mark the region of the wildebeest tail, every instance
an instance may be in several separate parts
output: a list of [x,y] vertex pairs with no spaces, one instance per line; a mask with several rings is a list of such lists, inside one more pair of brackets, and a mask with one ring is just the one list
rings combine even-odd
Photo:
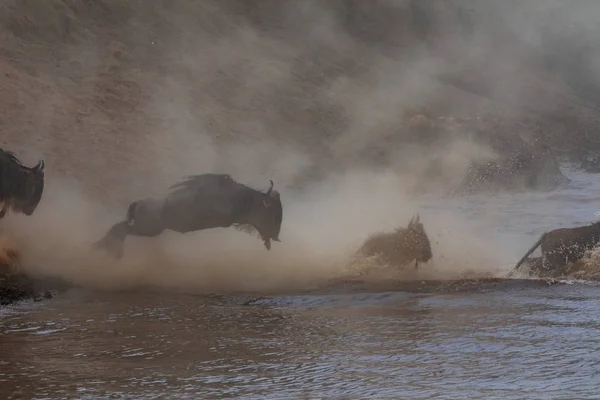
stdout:
[[549,233],[545,233],[540,236],[540,237],[536,242],[528,251],[519,261],[516,265],[515,264],[514,270],[518,270],[526,259],[528,258],[530,254],[534,252],[544,239],[547,235]]

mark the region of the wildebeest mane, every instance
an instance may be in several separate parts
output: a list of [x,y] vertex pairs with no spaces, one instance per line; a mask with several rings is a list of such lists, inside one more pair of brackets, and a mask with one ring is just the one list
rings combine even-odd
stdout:
[[407,234],[409,229],[401,226],[394,229],[394,234]]
[[237,184],[237,183],[230,175],[226,174],[214,174],[210,173],[208,174],[204,174],[190,175],[183,177],[183,179],[169,187],[172,192],[176,192],[182,190],[196,189],[207,184],[210,178],[210,183],[223,183],[227,182]]
[[14,153],[14,152],[2,149],[0,149],[0,154],[1,154],[6,157],[11,161],[18,165],[20,167],[27,168],[17,157]]
[[191,189],[196,190],[210,183],[218,185],[227,184],[241,188],[254,190],[258,192],[262,192],[259,190],[238,182],[235,180],[228,174],[207,173],[205,174],[187,175],[178,182],[169,187],[172,193]]

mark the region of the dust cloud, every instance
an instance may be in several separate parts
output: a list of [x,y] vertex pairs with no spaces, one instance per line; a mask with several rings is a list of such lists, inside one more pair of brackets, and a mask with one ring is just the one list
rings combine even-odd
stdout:
[[[404,191],[398,175],[393,172],[352,171],[332,178],[295,198],[282,194],[284,217],[280,243],[275,243],[270,253],[265,250],[261,241],[251,235],[231,229],[214,229],[184,235],[168,232],[156,238],[127,237],[125,258],[116,262],[103,253],[91,248],[92,243],[99,239],[112,224],[123,218],[118,211],[108,211],[84,196],[75,188],[55,182],[49,187],[34,219],[12,214],[9,220],[11,236],[17,243],[22,255],[23,268],[29,273],[61,277],[78,284],[107,289],[129,288],[141,285],[186,288],[198,290],[272,290],[298,289],[325,279],[348,275],[355,251],[371,232],[390,231],[399,226],[406,226],[414,213],[419,212],[419,204]],[[450,279],[473,275],[489,275],[497,272],[486,267],[498,265],[500,255],[490,253],[490,243],[481,239],[477,232],[466,228],[466,224],[450,212],[432,218],[421,211],[421,217],[432,242],[435,258],[417,272],[404,277],[408,279]]]
[[[438,101],[439,93],[450,89],[431,76],[453,72],[458,61],[484,66],[493,42],[482,27],[488,19],[474,22],[479,34],[460,38],[450,36],[433,47],[417,46],[412,52],[378,54],[344,30],[331,8],[320,2],[307,2],[282,9],[290,25],[283,39],[268,37],[249,24],[230,25],[228,33],[213,37],[183,35],[152,37],[160,46],[167,67],[162,73],[139,83],[152,95],[145,97],[141,108],[154,129],[131,133],[137,137],[120,145],[128,165],[112,165],[103,159],[109,137],[81,143],[80,153],[62,156],[87,158],[98,167],[93,172],[103,179],[102,197],[122,198],[120,206],[104,204],[83,188],[84,183],[71,180],[68,171],[55,175],[51,163],[47,163],[47,183],[43,199],[33,217],[10,215],[4,224],[21,248],[25,268],[34,273],[56,275],[78,283],[106,289],[146,285],[216,289],[280,289],[347,273],[354,251],[369,234],[405,226],[418,211],[432,242],[434,259],[412,278],[454,278],[475,273],[494,275],[503,261],[502,246],[464,222],[450,209],[433,217],[422,211],[414,188],[424,183],[441,191],[457,183],[471,161],[494,152],[488,147],[469,139],[469,135],[449,139],[436,147],[416,145],[394,149],[384,165],[369,166],[360,150],[383,140],[390,131],[405,130],[404,116]],[[267,252],[260,241],[250,235],[230,229],[216,229],[182,235],[167,232],[155,239],[128,237],[125,258],[116,262],[89,247],[123,217],[128,200],[162,194],[182,176],[204,172],[222,172],[258,189],[266,189],[270,178],[282,197],[284,216],[280,242]],[[297,91],[307,90],[298,71],[299,59],[311,65],[327,52],[337,53],[341,69],[347,61],[358,73],[329,78],[326,65],[317,72],[309,95]],[[503,59],[503,65],[489,71],[486,84],[494,91],[506,94],[523,86],[525,79],[505,65],[519,66],[521,55],[514,52],[514,59]],[[299,117],[312,107],[330,115],[341,114],[335,138],[327,140],[332,133],[328,123],[309,125]],[[315,163],[336,166],[320,180],[294,189],[294,182]],[[105,183],[125,175],[132,186],[120,193]],[[86,48],[92,56],[93,74],[100,74],[102,54]],[[432,159],[442,162],[439,175],[425,177]],[[43,147],[49,154],[61,145],[44,136]],[[519,109],[519,97],[508,97],[512,111]],[[84,85],[70,88],[72,96],[91,88]],[[192,23],[182,15],[172,25]],[[409,2],[398,2],[397,7],[408,9]],[[304,145],[288,139],[305,137]],[[227,13],[218,7],[212,13]]]

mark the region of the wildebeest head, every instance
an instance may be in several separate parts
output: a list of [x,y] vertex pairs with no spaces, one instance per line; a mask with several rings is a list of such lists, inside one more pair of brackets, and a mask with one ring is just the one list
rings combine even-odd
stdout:
[[255,215],[254,219],[255,223],[254,224],[264,242],[265,247],[270,251],[271,245],[271,240],[278,242],[280,242],[279,236],[282,222],[282,204],[279,192],[272,189],[274,184],[272,180],[270,180],[270,188],[264,193],[259,194],[259,201],[254,210]]
[[428,262],[432,257],[431,245],[428,237],[420,220],[419,214],[418,214],[412,218],[404,232],[406,232],[405,238],[407,246],[412,250],[412,254],[417,264],[420,262]]
[[8,206],[15,211],[19,211],[28,216],[32,215],[41,200],[44,188],[44,161],[40,160],[34,167],[27,167],[22,164],[12,152],[2,150],[0,158],[0,199],[4,204],[4,210]]

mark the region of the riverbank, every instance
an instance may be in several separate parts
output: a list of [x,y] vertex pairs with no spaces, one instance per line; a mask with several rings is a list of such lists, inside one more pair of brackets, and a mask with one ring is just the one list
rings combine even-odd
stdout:
[[5,236],[0,236],[0,306],[4,306],[27,300],[39,301],[43,299],[50,299],[54,297],[52,292],[56,293],[65,290],[71,286],[67,283],[57,278],[48,278],[32,276],[22,270],[19,250],[17,249],[9,238]]
[[[37,300],[42,297],[36,289],[36,283],[34,279],[23,274],[0,273],[0,306],[10,305],[23,300],[33,299]],[[44,298],[50,298],[53,296],[48,292],[44,292]]]

